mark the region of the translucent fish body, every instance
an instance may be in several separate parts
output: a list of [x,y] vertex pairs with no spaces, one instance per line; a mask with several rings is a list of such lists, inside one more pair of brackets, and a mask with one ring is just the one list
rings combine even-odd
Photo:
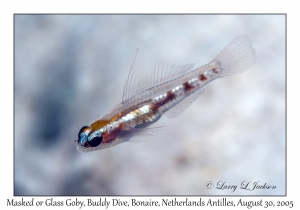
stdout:
[[79,151],[88,152],[107,148],[123,142],[130,141],[130,139],[147,134],[149,127],[159,120],[162,116],[175,117],[179,114],[201,95],[204,91],[204,87],[210,82],[218,78],[239,73],[251,67],[256,61],[256,57],[255,52],[247,35],[242,35],[237,37],[233,40],[208,64],[193,70],[193,65],[176,66],[168,67],[164,70],[156,68],[153,72],[149,89],[142,89],[137,91],[135,85],[131,84],[134,72],[130,71],[128,78],[125,85],[122,102],[111,111],[100,119],[87,126],[82,127],[78,134],[77,147]]

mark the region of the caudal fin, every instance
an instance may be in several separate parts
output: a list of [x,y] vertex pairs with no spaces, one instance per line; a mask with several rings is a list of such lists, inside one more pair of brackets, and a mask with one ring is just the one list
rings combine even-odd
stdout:
[[247,35],[240,35],[235,38],[216,56],[213,60],[213,61],[217,61],[220,66],[221,77],[226,76],[242,72],[246,70],[252,66],[256,61],[256,56],[255,51],[252,46],[250,39]]

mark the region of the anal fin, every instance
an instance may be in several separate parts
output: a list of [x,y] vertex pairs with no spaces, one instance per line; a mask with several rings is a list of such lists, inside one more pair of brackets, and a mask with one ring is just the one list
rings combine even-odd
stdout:
[[173,107],[166,112],[165,115],[166,117],[170,118],[174,118],[178,116],[181,113],[189,106],[198,98],[205,92],[205,88],[201,88],[200,90],[196,90],[196,91],[192,93],[183,100],[179,102]]

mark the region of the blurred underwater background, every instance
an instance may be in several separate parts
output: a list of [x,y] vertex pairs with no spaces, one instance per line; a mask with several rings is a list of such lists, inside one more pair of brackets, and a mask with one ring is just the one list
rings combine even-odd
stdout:
[[[286,20],[284,15],[20,15],[14,16],[14,146],[14,195],[285,195],[286,191],[286,122],[286,92],[285,40]],[[121,100],[125,83],[137,49],[139,50],[133,69],[137,72],[139,81],[146,85],[150,81],[151,73],[158,61],[179,65],[195,62],[195,68],[208,63],[235,37],[241,34],[248,34],[257,53],[257,63],[250,69],[240,74],[216,80],[206,86],[205,93],[175,119],[162,118],[155,126],[162,126],[161,130],[137,143],[124,143],[108,149],[89,153],[80,153],[76,148],[75,140],[81,127],[90,123],[113,109]],[[277,187],[274,189],[265,189],[245,190],[239,188],[244,181],[250,182],[249,187],[255,182]],[[238,189],[233,192],[229,189],[215,189],[222,184],[226,186],[237,185]],[[212,189],[207,188],[208,181],[215,183]]]

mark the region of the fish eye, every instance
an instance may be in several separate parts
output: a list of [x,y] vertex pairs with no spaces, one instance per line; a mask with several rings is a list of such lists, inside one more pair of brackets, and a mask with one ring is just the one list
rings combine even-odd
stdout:
[[87,140],[88,134],[86,133],[88,128],[88,126],[83,126],[80,130],[78,134],[78,144],[83,145]]
[[83,126],[80,130],[78,134],[78,139],[80,139],[82,135],[83,132],[84,134],[85,129],[89,127],[87,126]]
[[101,134],[98,134],[98,135],[88,139],[88,142],[87,142],[89,146],[94,147],[96,147],[101,144],[103,137]]
[[91,128],[90,130],[89,126],[83,126],[80,130],[78,134],[78,144],[84,147],[96,147],[101,144],[103,137],[101,132],[100,131],[92,132],[91,134]]

